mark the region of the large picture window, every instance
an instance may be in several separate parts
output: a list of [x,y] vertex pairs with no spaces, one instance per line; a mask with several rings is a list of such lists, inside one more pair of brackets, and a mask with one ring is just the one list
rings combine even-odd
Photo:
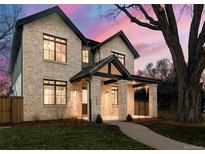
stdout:
[[112,104],[114,105],[118,105],[118,86],[112,86]]
[[66,104],[67,100],[67,82],[63,81],[48,80],[44,80],[44,104],[47,105],[64,104]]
[[112,55],[113,53],[124,66],[125,66],[125,56],[126,55],[122,54],[116,52],[112,52]]
[[67,61],[66,54],[67,56],[66,45],[67,44],[66,39],[63,39],[56,37],[45,34],[43,35],[44,45],[44,59],[47,60],[62,62],[66,62]]

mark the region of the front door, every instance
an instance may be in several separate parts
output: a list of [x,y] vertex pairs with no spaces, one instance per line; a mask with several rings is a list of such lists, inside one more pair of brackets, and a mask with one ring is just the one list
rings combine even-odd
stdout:
[[148,101],[143,100],[139,101],[140,100],[135,100],[134,107],[134,113],[135,115],[139,115],[148,116],[149,114],[149,105]]

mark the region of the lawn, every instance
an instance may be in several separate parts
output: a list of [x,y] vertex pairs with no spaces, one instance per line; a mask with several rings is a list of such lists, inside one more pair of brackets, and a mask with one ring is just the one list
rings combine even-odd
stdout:
[[199,125],[193,126],[195,125],[188,125],[184,124],[174,123],[173,118],[174,120],[173,112],[167,111],[160,111],[159,113],[160,118],[156,120],[144,120],[138,121],[136,122],[146,126],[152,130],[158,133],[173,139],[183,142],[191,144],[205,147],[205,126]]
[[52,125],[37,125],[14,127],[10,128],[0,129],[0,149],[59,149],[57,150],[64,149],[107,149],[152,149],[140,143],[135,141],[121,133],[118,127],[114,126],[107,125],[81,124],[76,125],[72,124],[54,124]]

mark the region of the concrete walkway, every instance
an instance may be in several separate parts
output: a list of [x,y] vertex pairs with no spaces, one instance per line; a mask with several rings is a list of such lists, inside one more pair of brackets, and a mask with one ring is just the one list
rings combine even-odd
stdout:
[[127,122],[111,121],[106,121],[107,124],[119,126],[119,127],[122,132],[123,133],[133,139],[156,149],[163,150],[205,150],[205,148],[188,144],[183,143],[169,138],[156,133],[152,131],[146,127],[142,125]]

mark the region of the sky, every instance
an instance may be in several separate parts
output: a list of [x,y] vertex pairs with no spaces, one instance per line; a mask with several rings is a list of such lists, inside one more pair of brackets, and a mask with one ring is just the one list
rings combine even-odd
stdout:
[[[171,56],[162,35],[160,31],[155,31],[142,27],[130,22],[130,20],[122,13],[115,19],[109,19],[102,15],[107,14],[108,10],[116,7],[113,5],[72,5],[64,4],[59,6],[64,12],[84,35],[88,38],[101,42],[116,33],[121,30],[124,32],[139,54],[140,58],[136,59],[134,64],[135,68],[135,74],[138,69],[144,69],[146,65],[151,62],[155,63],[158,59],[167,58],[171,60]],[[185,14],[180,17],[179,12],[180,5],[175,5],[174,7],[177,18],[177,22],[179,30],[180,37],[180,41],[184,50],[185,59],[187,59],[187,49],[188,37],[191,20],[191,15]],[[33,14],[46,9],[55,6],[50,4],[48,5],[34,5],[28,4],[30,5],[22,5],[24,12],[24,16],[32,15]],[[141,16],[140,16],[138,12],[133,12],[136,16],[143,20]],[[0,59],[0,64],[6,62],[2,61],[5,59]],[[155,18],[152,12],[149,13]]]

